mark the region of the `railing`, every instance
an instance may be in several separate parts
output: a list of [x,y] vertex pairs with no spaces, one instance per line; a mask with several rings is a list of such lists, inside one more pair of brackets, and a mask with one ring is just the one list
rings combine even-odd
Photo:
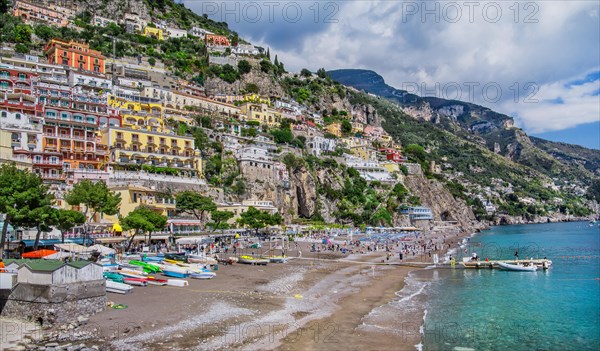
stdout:
[[33,164],[38,165],[49,165],[62,166],[62,161],[57,161],[41,160],[37,160],[34,158],[32,162]]

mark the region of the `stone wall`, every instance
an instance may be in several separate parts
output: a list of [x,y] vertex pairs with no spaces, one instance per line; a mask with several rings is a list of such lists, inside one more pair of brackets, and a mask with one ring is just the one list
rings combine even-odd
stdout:
[[37,322],[43,325],[49,325],[68,322],[75,320],[82,315],[91,315],[104,310],[106,306],[107,300],[104,280],[83,282],[61,285],[41,285],[22,283],[17,284],[8,297],[1,312],[0,316]]

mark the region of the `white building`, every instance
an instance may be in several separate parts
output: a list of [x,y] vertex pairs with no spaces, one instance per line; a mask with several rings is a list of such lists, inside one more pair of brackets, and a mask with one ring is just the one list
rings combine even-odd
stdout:
[[107,27],[110,23],[116,23],[114,20],[96,15],[94,15],[92,19],[92,25],[97,26],[103,27]]
[[214,34],[214,33],[199,27],[193,27],[187,32],[191,35],[204,39],[206,34]]
[[347,163],[346,161],[347,166],[356,169],[359,173],[362,178],[368,181],[395,182],[396,178],[384,167],[377,162],[367,161],[354,157],[350,157],[346,156]]
[[231,48],[232,52],[233,53],[239,55],[257,55],[259,54],[259,50],[254,46],[249,44],[238,44],[238,45]]
[[187,37],[188,33],[186,30],[169,27],[166,28],[166,33],[168,37],[173,38],[180,38]]
[[335,139],[331,139],[320,136],[312,136],[307,138],[305,144],[308,151],[311,155],[319,157],[325,152],[334,152],[337,146],[337,143]]
[[107,91],[112,89],[113,85],[111,79],[107,79],[104,75],[95,75],[95,74],[79,72],[75,71],[71,71],[68,78],[68,82],[71,87],[80,87],[85,90],[102,90]]

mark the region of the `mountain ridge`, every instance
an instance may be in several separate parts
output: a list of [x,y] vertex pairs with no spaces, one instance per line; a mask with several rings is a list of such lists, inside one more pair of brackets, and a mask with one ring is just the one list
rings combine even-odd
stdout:
[[346,85],[389,100],[400,106],[403,112],[414,118],[430,122],[464,139],[478,143],[490,150],[520,164],[533,168],[550,177],[558,177],[582,181],[587,184],[596,177],[600,176],[600,150],[589,149],[582,146],[555,142],[528,136],[522,129],[515,127],[514,120],[510,117],[494,111],[489,108],[466,102],[455,100],[448,100],[435,97],[421,97],[393,87],[385,83],[385,79],[375,71],[359,69],[339,69],[326,72],[332,79]]

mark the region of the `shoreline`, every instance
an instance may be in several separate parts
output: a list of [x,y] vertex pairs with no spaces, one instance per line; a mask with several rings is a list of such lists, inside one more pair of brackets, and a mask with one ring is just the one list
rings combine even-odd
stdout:
[[[329,251],[318,253],[309,252],[311,242],[300,242],[295,250],[290,248],[290,261],[286,264],[270,264],[266,266],[220,265],[216,278],[209,280],[189,280],[190,285],[184,288],[151,286],[135,288],[133,293],[125,295],[108,293],[108,300],[114,303],[127,305],[126,309],[116,310],[111,308],[88,318],[81,325],[53,326],[52,331],[59,335],[58,340],[43,339],[35,343],[42,345],[49,343],[92,343],[102,350],[172,350],[183,349],[208,350],[219,348],[246,350],[343,350],[349,346],[372,349],[412,349],[421,342],[420,330],[424,319],[424,302],[416,304],[418,308],[400,313],[402,329],[399,335],[373,327],[374,311],[406,298],[405,289],[413,287],[408,279],[412,272],[424,269],[397,263],[432,262],[423,252],[400,261],[396,249],[392,249],[393,255],[387,262],[385,250],[345,255]],[[450,249],[476,233],[463,233],[449,234],[445,240],[452,243]],[[427,238],[441,243],[445,233],[428,233]],[[450,250],[440,244],[437,254],[442,257]],[[408,301],[420,296],[410,290]]]

